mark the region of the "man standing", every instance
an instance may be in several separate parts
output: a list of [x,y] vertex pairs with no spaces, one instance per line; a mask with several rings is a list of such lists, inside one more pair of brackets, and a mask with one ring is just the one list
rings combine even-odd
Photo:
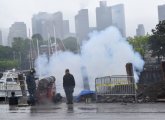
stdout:
[[11,97],[9,99],[9,105],[18,105],[18,97],[15,96],[15,92],[11,92]]
[[35,74],[35,70],[36,69],[32,68],[27,76],[26,81],[29,94],[29,101],[27,101],[31,103],[30,104],[34,105],[36,101],[36,86],[34,74]]
[[72,74],[70,74],[69,69],[66,69],[65,71],[65,75],[63,77],[63,87],[66,95],[67,103],[68,104],[73,104],[73,94],[75,86],[75,80]]

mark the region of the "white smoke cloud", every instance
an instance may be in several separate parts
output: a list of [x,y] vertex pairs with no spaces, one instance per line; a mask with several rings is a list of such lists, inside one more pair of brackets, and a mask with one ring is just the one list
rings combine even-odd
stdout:
[[[90,86],[92,90],[94,90],[95,78],[98,77],[114,75],[126,75],[126,70],[125,65],[129,62],[133,63],[134,68],[140,71],[142,70],[144,63],[144,62],[139,54],[139,53],[133,51],[133,49],[131,45],[122,37],[120,33],[117,29],[113,27],[110,27],[105,30],[100,32],[94,32],[90,34],[88,42],[84,43],[81,50],[81,55],[76,55],[72,53],[68,52],[61,52],[57,54],[53,54],[50,58],[48,63],[46,56],[40,56],[36,61],[36,67],[38,74],[47,74],[48,76],[53,75],[57,78],[56,79],[57,91],[63,94],[64,93],[62,85],[64,72],[66,68],[69,68],[71,73],[74,75],[76,83],[75,94],[78,94],[82,89],[83,91],[83,84],[81,72],[81,67],[84,66],[87,68]],[[134,72],[136,80],[138,76],[136,72]]]
[[62,95],[64,94],[63,87],[63,77],[66,68],[69,68],[71,73],[74,75],[76,82],[76,91],[79,91],[83,89],[83,82],[81,76],[81,72],[80,67],[81,69],[81,63],[80,56],[78,55],[76,55],[70,52],[60,52],[56,54],[53,54],[50,58],[48,63],[48,59],[46,55],[39,56],[35,63],[37,72],[37,74],[41,76],[41,78],[44,77],[51,76],[51,75],[55,76],[56,80],[56,86],[57,92],[63,93],[62,94]]

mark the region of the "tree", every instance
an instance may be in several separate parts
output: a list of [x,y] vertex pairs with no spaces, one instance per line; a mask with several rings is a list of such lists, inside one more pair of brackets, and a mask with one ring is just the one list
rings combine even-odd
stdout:
[[64,38],[63,42],[66,49],[67,50],[72,51],[70,52],[77,53],[78,52],[78,48],[77,39],[73,37],[69,37],[65,39]]
[[146,36],[136,36],[133,38],[129,38],[128,41],[133,47],[135,51],[139,52],[143,58],[144,58],[144,57],[148,50],[148,46],[149,36],[148,35]]
[[0,44],[0,60],[7,59],[13,59],[13,49],[11,47],[5,46],[1,46]]
[[41,35],[39,34],[34,34],[32,37],[32,45],[34,48],[35,50],[37,47],[37,42],[38,40],[38,44],[39,46],[43,44],[44,42],[44,41]]
[[[41,35],[39,34],[34,34],[32,37],[31,43],[32,51],[32,57],[35,59],[38,55],[38,51],[37,53],[38,49],[38,47],[39,49],[41,45],[46,44],[44,43],[48,41],[44,41]],[[38,46],[37,44],[38,41]]]
[[14,53],[12,48],[7,46],[0,46],[0,71],[3,71],[7,69],[10,69],[18,67],[18,61],[16,60],[14,60],[15,54],[16,53]]
[[14,53],[15,53],[15,57],[19,62],[20,60],[19,64],[20,62],[20,67],[27,68],[28,65],[29,67],[29,61],[28,63],[29,59],[30,47],[30,40],[28,39],[22,39],[24,38],[16,37],[18,38],[14,38],[14,40],[12,44],[12,48]]
[[160,21],[159,24],[156,25],[155,29],[152,30],[153,36],[152,34],[149,38],[149,48],[152,52],[152,56],[154,57],[158,57],[158,61],[160,61],[160,57],[162,56],[163,58],[165,55],[165,19],[164,21]]
[[29,39],[25,39],[18,37],[19,38],[14,38],[14,40],[12,44],[12,47],[15,52],[18,53],[20,52],[23,56],[21,56],[26,58],[29,53],[30,47],[30,40]]
[[8,69],[17,68],[18,66],[18,61],[16,60],[0,60],[0,66],[1,70],[5,70]]
[[39,34],[34,34],[32,37],[33,40],[37,40],[36,39],[39,41],[43,41],[43,39],[41,35]]

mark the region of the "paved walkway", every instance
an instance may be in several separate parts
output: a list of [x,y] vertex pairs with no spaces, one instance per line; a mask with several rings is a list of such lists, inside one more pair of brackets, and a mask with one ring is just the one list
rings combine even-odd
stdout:
[[130,104],[124,105],[120,103],[100,103],[94,104],[76,103],[72,106],[69,106],[64,103],[60,103],[62,104],[53,105],[53,104],[41,106],[37,106],[29,107],[31,106],[25,107],[9,107],[8,105],[2,104],[0,106],[0,120],[51,120],[84,120],[82,119],[91,120],[165,120],[165,103],[144,104]]

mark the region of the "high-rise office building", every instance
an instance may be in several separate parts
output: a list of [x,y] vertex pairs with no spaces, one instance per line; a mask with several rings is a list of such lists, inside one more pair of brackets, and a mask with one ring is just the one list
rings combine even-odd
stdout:
[[9,29],[8,40],[8,46],[12,46],[12,43],[15,37],[20,37],[24,39],[27,38],[27,31],[26,24],[23,22],[15,22],[14,25],[13,23]]
[[33,36],[35,34],[39,34],[44,38],[42,39],[46,40],[50,37],[47,36],[50,36],[51,33],[53,35],[52,31],[54,31],[50,29],[54,26],[51,24],[51,22],[52,16],[49,14],[45,12],[41,12],[35,15],[33,15],[32,20],[32,32]]
[[159,5],[158,8],[158,15],[159,21],[165,20],[165,4],[163,5]]
[[144,26],[143,24],[139,24],[137,29],[136,30],[136,36],[144,36],[145,35],[145,31]]
[[125,18],[124,5],[123,4],[119,4],[117,5],[111,6],[112,16],[112,24],[118,28],[121,33],[123,37],[126,37],[126,33]]
[[2,36],[2,31],[0,29],[0,45],[3,45]]
[[58,38],[63,39],[63,16],[61,12],[57,12],[53,14],[53,21],[55,32],[55,36]]
[[64,20],[63,23],[63,35],[65,39],[70,33],[69,26],[69,20]]
[[89,22],[88,13],[88,9],[82,9],[82,11],[81,9],[75,17],[75,27],[76,35],[79,41],[79,44],[82,45],[83,41],[88,39],[89,27]]
[[124,6],[123,4],[120,4],[112,6],[107,6],[106,1],[100,1],[100,7],[97,7],[96,10],[96,19],[97,29],[98,31],[103,30],[108,27],[113,25],[114,26],[118,28],[124,38],[126,35],[125,19]]
[[97,30],[99,31],[103,30],[108,27],[112,25],[112,16],[111,7],[108,7],[106,1],[100,1],[100,7],[97,7],[96,10],[96,20]]
[[57,12],[53,14],[49,14],[44,12],[42,12],[38,13],[39,14],[33,16],[32,19],[32,33],[35,34],[40,34],[43,38],[45,40],[49,39],[50,37],[54,37],[58,38],[63,39],[64,37],[65,32],[69,31],[67,30],[69,29],[65,27],[67,26],[68,28],[69,21],[67,21],[63,20],[63,16],[61,12]]

